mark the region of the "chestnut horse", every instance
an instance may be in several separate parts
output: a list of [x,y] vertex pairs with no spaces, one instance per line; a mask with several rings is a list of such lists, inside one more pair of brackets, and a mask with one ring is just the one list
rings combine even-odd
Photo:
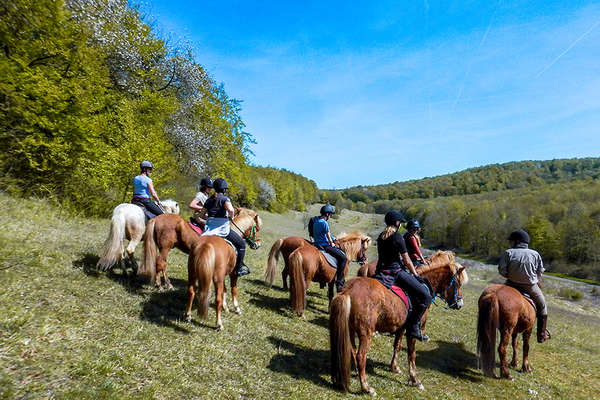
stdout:
[[[428,261],[430,266],[442,265],[447,264],[454,262],[455,258],[454,252],[450,251],[437,251],[430,257],[426,258]],[[362,277],[373,277],[375,274],[378,260],[376,259],[362,265],[357,272],[357,276]]]
[[277,272],[277,265],[280,253],[282,255],[284,262],[284,266],[282,273],[283,289],[288,290],[287,279],[289,271],[289,256],[296,249],[305,245],[311,245],[311,243],[305,239],[299,236],[292,236],[278,239],[273,245],[269,253],[266,271],[265,274],[265,282],[269,287],[272,286],[275,275]]
[[[329,320],[331,365],[331,373],[333,384],[346,391],[349,389],[351,359],[357,368],[362,390],[371,394],[376,393],[368,384],[366,378],[366,357],[371,343],[371,339],[375,332],[388,332],[395,333],[394,348],[391,364],[392,372],[399,372],[397,364],[397,356],[401,346],[401,341],[408,312],[404,303],[400,298],[378,281],[371,278],[357,277],[348,281],[341,291],[332,301]],[[417,268],[418,273],[430,281],[433,291],[447,303],[450,309],[460,309],[463,305],[461,287],[469,280],[464,266],[454,262],[439,266],[426,266]],[[409,373],[409,385],[423,387],[416,374],[415,360],[416,356],[416,339],[407,337]],[[420,321],[424,330],[428,311],[427,310]],[[359,338],[358,352],[356,351],[355,336]]]
[[[138,244],[142,241],[146,227],[146,217],[141,207],[137,205],[129,203],[122,203],[113,210],[111,221],[110,233],[105,243],[105,247],[102,255],[97,263],[97,268],[105,271],[111,268],[118,262],[123,271],[126,271],[126,264],[130,264],[135,274],[137,270],[137,263],[134,256],[134,251]],[[179,207],[178,203],[172,200],[164,200],[162,203],[166,213],[179,214]],[[123,242],[125,239],[129,239],[128,247],[124,249]],[[127,258],[123,257],[126,249],[127,254]]]
[[237,297],[237,275],[234,271],[236,262],[236,256],[234,248],[222,238],[217,236],[201,236],[192,245],[188,260],[188,297],[184,319],[191,321],[191,311],[194,298],[197,294],[198,311],[201,318],[205,319],[208,313],[210,284],[214,283],[216,304],[216,324],[217,330],[223,330],[222,315],[222,309],[227,309],[225,302],[225,277],[229,274],[233,304],[233,311],[240,315],[241,313]]
[[[144,239],[144,253],[140,274],[149,278],[150,282],[154,281],[157,288],[162,288],[161,274],[164,278],[165,286],[169,290],[174,289],[167,275],[166,268],[168,255],[171,249],[175,247],[187,254],[193,243],[201,237],[190,227],[187,221],[177,215],[171,215],[163,214],[149,221]],[[261,241],[256,234],[262,227],[262,221],[258,214],[252,210],[244,208],[236,208],[231,228],[243,237],[252,249],[260,249]]]
[[[333,287],[336,274],[336,269],[330,265],[323,254],[315,247],[310,245],[299,247],[290,254],[289,259],[290,281],[290,297],[292,309],[300,316],[302,316],[306,304],[306,291],[311,281],[319,282],[323,285],[328,283],[328,295],[330,304],[333,297]],[[345,253],[348,261],[344,267],[344,278],[348,270],[349,261],[355,260],[358,262],[365,262],[367,258],[366,252],[372,239],[359,231],[341,235],[334,241]]]
[[517,289],[503,284],[495,284],[486,288],[481,295],[478,302],[477,349],[481,368],[485,376],[496,377],[495,370],[495,353],[496,331],[500,329],[500,343],[498,349],[501,363],[500,370],[502,378],[512,379],[506,354],[510,339],[512,338],[513,357],[510,366],[516,369],[517,361],[518,333],[522,333],[523,339],[523,356],[521,372],[531,372],[528,356],[529,352],[529,342],[536,316],[535,309]]

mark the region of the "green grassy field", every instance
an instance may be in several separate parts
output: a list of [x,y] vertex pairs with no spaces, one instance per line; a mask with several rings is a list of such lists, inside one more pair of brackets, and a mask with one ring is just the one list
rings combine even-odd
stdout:
[[[352,394],[343,394],[333,389],[330,384],[326,293],[313,284],[309,293],[308,309],[303,320],[289,312],[287,294],[281,290],[280,276],[271,290],[263,285],[262,278],[269,247],[277,237],[304,233],[303,224],[308,215],[292,212],[282,215],[264,213],[263,248],[257,251],[248,250],[248,262],[254,272],[241,280],[240,298],[243,314],[224,313],[225,331],[214,331],[214,309],[204,322],[195,315],[191,324],[182,320],[185,299],[186,255],[174,250],[168,266],[175,291],[159,292],[124,279],[119,273],[106,274],[95,272],[94,265],[109,228],[109,219],[84,219],[59,212],[43,201],[23,200],[0,195],[0,281],[3,285],[0,295],[0,398],[156,398],[161,399],[186,398],[274,399],[279,398],[356,398],[359,390],[358,379],[352,379]],[[417,368],[425,391],[407,386],[406,361],[401,359],[401,374],[389,371],[392,338],[384,335],[375,336],[369,355],[368,381],[381,398],[466,399],[497,398],[600,398],[600,314],[597,307],[549,296],[552,340],[542,345],[532,344],[532,374],[514,373],[514,382],[483,378],[477,367],[475,352],[476,302],[481,290],[496,277],[484,272],[473,273],[464,293],[466,306],[457,312],[433,307],[427,329],[432,341],[418,345]],[[345,211],[332,225],[333,232],[361,229],[373,235],[381,228],[379,217]],[[358,265],[352,263],[351,274],[355,274]]]

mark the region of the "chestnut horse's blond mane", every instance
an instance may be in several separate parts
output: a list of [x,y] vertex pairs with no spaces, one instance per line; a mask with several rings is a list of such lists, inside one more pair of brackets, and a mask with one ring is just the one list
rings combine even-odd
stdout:
[[460,264],[455,261],[455,256],[454,252],[450,251],[438,251],[433,254],[429,260],[430,265],[421,266],[417,268],[417,272],[421,274],[425,272],[432,271],[448,266],[451,270],[453,274],[459,274],[458,279],[461,285],[467,284],[468,280],[468,276],[464,267]]
[[371,242],[371,238],[359,231],[355,231],[348,233],[342,233],[336,240],[339,245],[344,251],[348,256],[348,258],[355,258],[361,250],[361,244],[366,252],[366,250]]
[[245,230],[252,226],[253,221],[255,222],[256,230],[259,232],[263,225],[262,220],[258,214],[254,211],[250,209],[240,207],[235,209],[234,216],[234,222],[241,228],[239,229]]

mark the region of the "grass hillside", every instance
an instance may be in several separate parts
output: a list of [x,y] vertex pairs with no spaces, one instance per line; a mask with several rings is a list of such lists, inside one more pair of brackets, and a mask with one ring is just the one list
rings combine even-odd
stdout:
[[[257,251],[248,250],[248,262],[254,272],[241,280],[240,298],[243,315],[224,314],[225,331],[214,331],[214,310],[204,322],[194,313],[192,323],[182,321],[185,298],[186,256],[176,250],[171,255],[168,267],[176,291],[160,292],[129,282],[118,273],[106,274],[95,272],[94,265],[109,228],[109,219],[84,219],[63,213],[42,201],[22,200],[0,195],[0,276],[3,286],[0,296],[0,398],[145,398],[169,399],[180,398],[274,399],[279,398],[349,398],[330,385],[326,293],[312,284],[305,319],[296,318],[289,310],[287,294],[281,290],[280,277],[270,290],[262,284],[262,277],[270,244],[278,237],[305,233],[303,226],[308,214],[292,212],[282,215],[262,213],[265,225],[262,232],[264,247]],[[370,351],[367,371],[370,384],[382,398],[414,398],[433,399],[456,398],[600,398],[600,314],[597,307],[549,295],[551,341],[542,345],[532,343],[531,358],[533,373],[526,375],[515,372],[513,382],[483,378],[477,367],[475,352],[476,303],[481,290],[497,276],[484,271],[471,271],[471,283],[464,289],[465,307],[457,312],[438,307],[431,310],[427,329],[432,341],[418,345],[417,371],[425,386],[424,392],[408,386],[405,359],[400,360],[401,374],[393,374],[388,367],[391,356],[392,337],[382,335],[375,337]],[[380,229],[380,216],[345,211],[332,225],[333,232],[361,229],[373,234]],[[353,394],[359,391],[358,379],[352,378]],[[352,263],[351,274],[355,274],[357,266]]]

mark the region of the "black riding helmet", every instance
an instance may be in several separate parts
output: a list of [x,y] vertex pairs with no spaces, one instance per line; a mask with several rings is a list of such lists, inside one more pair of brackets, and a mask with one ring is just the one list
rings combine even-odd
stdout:
[[395,210],[389,210],[385,215],[384,220],[387,226],[388,225],[394,225],[397,221],[404,222],[405,222],[405,218],[403,214],[399,211]]
[[509,237],[508,238],[509,241],[514,241],[518,243],[524,243],[529,244],[530,242],[530,237],[528,233],[524,230],[523,229],[519,229],[510,233]]
[[200,182],[200,187],[203,188],[213,188],[213,182],[210,178],[206,177],[207,178],[203,178]]
[[420,224],[418,220],[412,219],[407,222],[406,229],[408,230],[417,229],[421,229]]
[[323,215],[330,214],[334,214],[335,212],[335,207],[329,204],[325,204],[327,205],[322,206],[320,210],[320,214]]
[[219,178],[213,181],[213,187],[216,193],[224,193],[227,188],[228,190],[228,185],[224,178]]

